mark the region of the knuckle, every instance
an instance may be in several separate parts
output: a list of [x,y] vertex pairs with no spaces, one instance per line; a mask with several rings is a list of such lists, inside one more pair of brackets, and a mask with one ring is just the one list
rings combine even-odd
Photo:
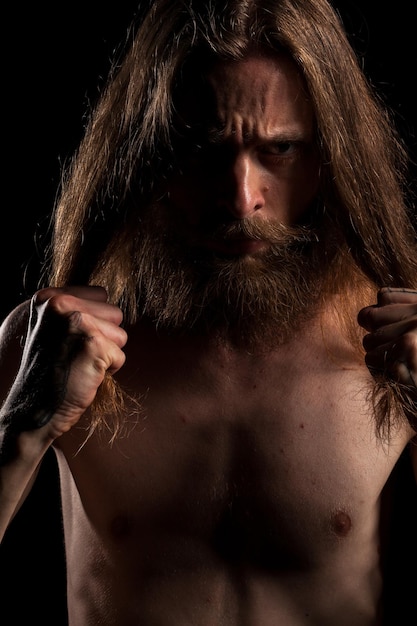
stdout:
[[388,287],[383,287],[385,288],[380,289],[377,295],[378,302],[379,306],[389,304],[395,300],[395,291]]
[[408,353],[412,353],[417,352],[417,334],[413,332],[406,332],[402,337],[402,343],[404,351]]
[[112,363],[110,359],[103,356],[101,356],[97,355],[94,359],[92,363],[94,369],[100,376],[104,376],[107,370],[108,371],[111,366]]
[[46,287],[35,292],[32,297],[32,301],[35,306],[39,306],[39,305],[43,304],[58,293],[58,289],[51,287]]
[[69,311],[73,311],[76,307],[75,298],[71,295],[63,292],[59,292],[54,294],[49,298],[48,303],[49,308],[59,314],[68,313]]
[[358,323],[368,330],[373,330],[375,323],[375,312],[373,307],[366,307],[359,312],[358,317]]
[[127,332],[123,329],[119,327],[117,327],[118,339],[118,343],[119,347],[120,347],[124,346],[127,342],[128,338]]
[[390,374],[396,381],[408,380],[409,376],[409,371],[405,363],[397,360],[391,364],[390,368]]

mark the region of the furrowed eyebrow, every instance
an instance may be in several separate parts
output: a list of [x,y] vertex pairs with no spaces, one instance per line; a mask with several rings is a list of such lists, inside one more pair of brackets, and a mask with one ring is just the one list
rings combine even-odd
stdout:
[[[196,145],[203,145],[220,146],[223,144],[233,144],[235,133],[228,130],[227,124],[220,120],[211,118],[213,119],[207,119],[202,122],[187,124],[182,132],[183,139]],[[261,134],[255,130],[244,130],[242,140],[245,145],[250,145],[252,142],[264,144],[295,143],[300,143],[312,141],[314,137],[314,129],[311,135],[309,130],[302,128],[298,125],[288,126],[287,128],[277,129],[272,128],[270,133],[266,132]]]
[[262,137],[257,137],[261,141],[265,141],[265,143],[277,143],[296,142],[300,142],[305,141],[309,139],[309,134],[298,129],[289,129],[276,133],[270,135],[266,135]]

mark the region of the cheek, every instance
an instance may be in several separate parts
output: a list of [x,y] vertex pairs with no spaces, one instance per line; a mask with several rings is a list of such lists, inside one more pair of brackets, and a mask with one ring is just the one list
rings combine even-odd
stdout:
[[191,224],[198,224],[206,208],[210,204],[208,186],[206,180],[199,172],[195,171],[174,174],[168,183],[167,189],[170,207],[174,210],[179,219]]
[[304,164],[292,172],[291,176],[287,178],[283,178],[276,182],[273,193],[271,197],[272,211],[277,219],[289,225],[293,224],[301,220],[308,211],[317,196],[319,189],[319,178],[318,167],[308,167]]
[[307,209],[318,194],[319,188],[319,168],[315,165],[313,166],[304,168],[299,172],[294,185],[294,201],[302,208]]

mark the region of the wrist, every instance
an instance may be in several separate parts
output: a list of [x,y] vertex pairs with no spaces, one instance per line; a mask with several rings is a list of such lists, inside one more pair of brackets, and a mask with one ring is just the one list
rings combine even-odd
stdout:
[[42,457],[54,440],[47,434],[47,428],[41,428],[19,431],[8,426],[2,428],[0,439],[0,467],[18,460],[26,465],[36,467]]

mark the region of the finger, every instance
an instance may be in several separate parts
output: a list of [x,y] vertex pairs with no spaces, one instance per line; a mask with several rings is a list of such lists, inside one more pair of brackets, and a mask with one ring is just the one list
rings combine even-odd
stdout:
[[404,322],[406,324],[410,323],[413,325],[417,325],[417,304],[392,304],[381,307],[369,307],[361,311],[358,317],[359,324],[367,330],[374,331],[383,326],[389,326]]
[[377,298],[378,305],[380,306],[392,303],[417,303],[417,290],[413,289],[397,288],[386,287],[388,288],[383,288],[378,291]]
[[36,357],[53,361],[61,351],[68,354],[68,348],[71,347],[71,353],[82,342],[101,334],[108,340],[112,342],[119,348],[123,348],[127,340],[127,332],[121,328],[122,313],[116,306],[103,302],[85,301],[61,292],[49,299],[32,311],[26,338],[23,347],[22,362],[27,362]]
[[[50,380],[48,397],[40,396],[42,409],[39,414],[38,426],[42,426],[56,413],[66,416],[66,420],[71,416],[79,416],[92,402],[99,386],[103,381],[106,374],[113,375],[123,366],[126,358],[122,348],[127,336],[124,330],[116,326],[107,324],[90,317],[86,314],[82,315],[78,312],[74,312],[69,317],[68,331],[59,344],[53,358],[48,359],[48,367],[43,370]],[[111,328],[110,332],[101,332],[107,326]],[[49,391],[53,386],[53,394]]]
[[377,326],[375,331],[373,326],[372,330],[375,332],[371,332],[364,336],[363,341],[363,345],[366,350],[372,350],[387,343],[399,340],[402,337],[409,334],[416,342],[417,336],[417,317],[411,317],[404,320],[378,327]]
[[112,342],[114,342],[120,349],[127,343],[127,334],[125,330],[118,325],[108,320],[97,317],[85,312],[73,311],[68,316],[69,325],[68,330],[69,334],[82,335],[87,338],[90,339],[98,334],[102,335]]
[[115,343],[96,331],[95,335],[85,336],[83,342],[79,344],[77,356],[72,363],[75,371],[80,370],[85,372],[92,371],[99,377],[94,386],[95,389],[102,381],[106,372],[110,374],[116,373],[124,364],[126,356],[122,349]]
[[115,324],[120,324],[123,319],[123,315],[119,307],[109,303],[98,294],[98,298],[89,299],[78,297],[80,296],[61,291],[52,295],[40,306],[49,311],[61,315],[69,314],[75,311],[88,314],[95,317],[107,320]]
[[82,299],[106,302],[108,299],[107,291],[101,286],[68,286],[64,287],[48,287],[38,290],[34,296],[35,304],[43,303],[52,297],[59,294],[68,294]]
[[382,372],[393,378],[393,379],[406,385],[416,386],[417,372],[417,349],[416,351],[417,336],[409,334],[401,336],[399,342],[391,342],[380,345],[374,349],[367,352],[365,359],[367,366],[374,370]]
[[358,323],[364,328],[369,331],[376,330],[380,325],[390,324],[408,317],[417,316],[417,291],[412,289],[382,288],[377,295],[377,304],[365,307],[358,313]]
[[395,360],[390,367],[390,374],[392,378],[396,381],[405,385],[413,387],[417,390],[417,377],[416,372],[411,370],[407,362],[405,361]]

